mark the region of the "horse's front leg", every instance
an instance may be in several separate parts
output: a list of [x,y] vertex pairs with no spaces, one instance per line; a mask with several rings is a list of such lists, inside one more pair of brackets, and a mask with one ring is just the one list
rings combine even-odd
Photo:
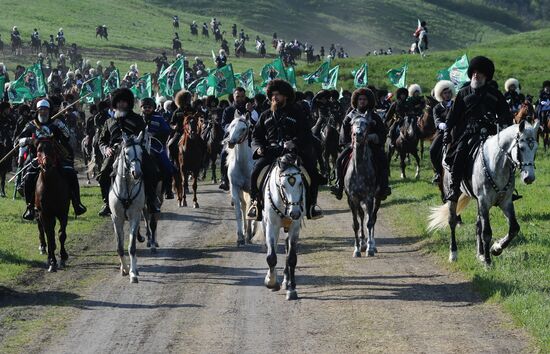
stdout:
[[185,207],[187,207],[186,197],[188,190],[188,178],[187,173],[186,173],[182,171],[181,178],[182,176],[182,187],[183,185],[182,192],[182,198],[180,202],[180,206]]
[[136,215],[129,215],[130,228],[129,233],[129,244],[128,249],[130,261],[130,270],[129,268],[130,282],[133,283],[138,283],[138,277],[139,273],[137,269],[137,260],[136,249],[137,249],[136,245],[137,235],[139,227],[140,217],[140,212]]
[[37,224],[39,235],[39,243],[40,241],[39,251],[41,255],[46,254],[47,250],[47,245],[45,237],[45,232],[44,227],[39,218]]
[[231,190],[232,200],[234,207],[237,226],[237,247],[245,244],[243,217],[242,205],[240,195],[240,190],[232,185],[231,186]]
[[197,188],[198,172],[193,174],[193,182],[192,186],[193,190],[193,208],[199,208],[199,205],[197,199]]
[[491,248],[491,252],[493,256],[498,256],[502,253],[503,249],[507,247],[514,237],[519,233],[520,227],[515,214],[515,209],[512,201],[511,200],[500,208],[505,215],[508,221],[509,228],[508,233],[505,237],[494,243]]
[[64,267],[69,257],[65,247],[66,237],[67,239],[66,229],[68,221],[68,216],[66,216],[60,219],[59,239],[60,243],[60,256],[61,258],[60,263],[60,267]]
[[405,159],[406,161],[406,153],[403,151],[399,151],[400,164],[401,174],[401,179],[405,179],[406,177],[405,169],[406,165]]
[[277,225],[273,225],[273,222],[270,217],[264,215],[265,231],[267,251],[267,255],[266,260],[269,268],[265,278],[264,283],[266,287],[274,291],[278,291],[280,289],[280,285],[277,280],[277,273],[276,269],[277,261],[277,255],[276,253],[278,236],[280,227]]
[[40,218],[45,232],[47,241],[48,263],[48,272],[57,272],[57,261],[55,255],[56,246],[55,231],[56,220],[55,217],[49,217],[43,218],[41,215]]
[[417,180],[420,176],[420,159],[417,151],[414,151],[412,154],[416,161],[416,168],[415,177]]
[[119,257],[120,261],[120,267],[121,275],[124,276],[128,275],[128,267],[125,260],[124,253],[124,219],[119,217],[115,215],[114,210],[111,215],[114,229],[117,240],[117,253]]
[[480,219],[481,223],[481,228],[483,244],[483,256],[480,257],[480,261],[482,261],[486,267],[491,265],[491,256],[490,252],[492,235],[492,230],[490,225],[489,212],[489,206],[485,205],[480,201],[478,201],[478,215]]
[[292,226],[292,229],[289,233],[286,242],[287,246],[286,257],[286,264],[285,268],[287,271],[284,278],[287,278],[286,285],[286,300],[294,300],[298,299],[298,294],[296,290],[295,270],[297,263],[297,255],[296,251],[299,229],[300,226],[298,221],[298,224]]
[[367,248],[367,244],[365,240],[364,223],[364,218],[365,214],[363,209],[361,205],[361,203],[359,203],[357,211],[360,221],[360,251],[362,252],[366,251]]
[[361,257],[362,246],[360,242],[359,231],[360,227],[358,219],[358,212],[357,207],[361,208],[361,205],[357,206],[357,203],[353,203],[353,200],[352,202],[348,196],[348,205],[349,205],[352,212],[353,226],[355,241],[355,246],[354,250],[353,257]]
[[374,235],[374,231],[375,225],[377,218],[377,213],[381,202],[377,199],[370,199],[367,204],[368,220],[367,224],[368,236],[368,240],[367,247],[366,251],[368,256],[374,256],[377,251]]
[[450,248],[449,261],[454,262],[457,260],[458,254],[456,239],[457,213],[456,215],[457,203],[452,201],[448,203],[449,211],[449,219],[448,221],[450,228],[451,233],[450,238]]

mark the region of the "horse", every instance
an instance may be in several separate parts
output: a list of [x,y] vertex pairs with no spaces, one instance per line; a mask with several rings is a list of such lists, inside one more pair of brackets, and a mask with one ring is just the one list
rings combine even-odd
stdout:
[[428,97],[428,102],[422,116],[417,118],[417,130],[420,146],[420,157],[423,158],[424,150],[424,141],[426,140],[432,142],[435,136],[436,130],[435,121],[433,115],[433,108],[439,103],[431,97]]
[[[6,176],[7,172],[11,171],[13,158],[9,158],[0,164],[0,197],[6,197],[5,187],[6,181]],[[11,149],[9,145],[6,145],[6,142],[0,142],[0,159],[4,158]]]
[[180,207],[187,207],[186,196],[188,192],[188,180],[191,175],[193,180],[192,184],[193,192],[193,208],[200,208],[197,199],[197,183],[202,163],[205,150],[205,144],[201,137],[201,128],[199,117],[194,115],[185,116],[184,127],[184,132],[178,143],[179,153],[179,167],[181,179],[176,180],[177,197]]
[[514,123],[518,125],[521,121],[526,120],[531,124],[533,124],[536,116],[535,110],[532,104],[527,100],[525,100],[520,106],[519,110],[518,111],[514,116]]
[[91,172],[92,174],[92,178],[96,176],[93,174],[93,170],[91,169],[90,169],[93,159],[93,151],[92,138],[88,135],[87,134],[81,142],[81,151],[84,162],[84,164],[86,168],[86,172],[87,184],[91,184],[90,175]]
[[420,159],[418,155],[418,137],[415,130],[416,122],[414,117],[404,116],[402,124],[399,129],[399,135],[395,143],[395,147],[390,146],[388,150],[388,161],[390,161],[395,149],[399,154],[400,160],[401,176],[402,180],[406,178],[405,169],[406,164],[405,160],[408,154],[412,155],[416,161],[416,169],[415,178],[419,179],[420,171]]
[[42,45],[40,39],[37,37],[33,36],[32,35],[30,44],[31,46],[31,52],[34,53],[38,53],[41,51]]
[[417,44],[416,49],[421,56],[424,57],[426,56],[427,46],[428,39],[427,32],[424,30],[422,30],[419,35]]
[[100,39],[106,38],[104,39],[108,40],[108,34],[105,28],[105,27],[101,26],[101,25],[96,27],[96,39],[99,35]]
[[59,266],[64,267],[69,257],[65,247],[65,242],[67,237],[66,230],[68,221],[70,194],[67,184],[61,170],[60,161],[59,157],[51,140],[47,139],[42,139],[38,141],[37,150],[37,158],[40,170],[36,184],[35,201],[35,206],[38,211],[37,216],[42,252],[45,240],[47,242],[48,266],[48,272],[56,272],[58,267],[57,260],[55,254],[56,247],[55,232],[56,221],[59,220],[60,262]]
[[333,114],[330,113],[324,126],[321,132],[321,143],[322,149],[323,169],[325,172],[328,180],[333,180],[335,177],[336,160],[337,160],[339,144],[339,131],[336,120]]
[[17,56],[22,55],[22,41],[21,37],[12,33],[11,36],[11,43],[12,55],[13,55]]
[[250,202],[250,187],[251,175],[253,167],[252,150],[248,142],[248,137],[252,127],[250,121],[243,116],[236,116],[229,125],[228,130],[228,136],[224,143],[226,144],[226,150],[228,154],[226,163],[228,170],[227,174],[228,176],[232,200],[235,209],[235,213],[237,224],[237,246],[243,245],[250,242],[256,231],[256,221],[246,220],[246,215]]
[[[377,251],[375,244],[374,233],[374,228],[377,218],[377,213],[379,209],[381,201],[375,197],[377,185],[373,161],[373,155],[368,145],[367,141],[369,120],[364,116],[357,116],[352,121],[352,147],[351,158],[347,166],[344,177],[344,186],[347,199],[353,218],[353,226],[355,238],[355,246],[353,257],[361,257],[361,252],[366,252],[367,256],[374,256]],[[365,212],[363,209],[363,203],[365,207],[368,216],[367,226],[368,234],[368,242],[365,244],[364,221]],[[359,224],[358,215],[360,219]]]
[[306,175],[299,166],[298,158],[293,154],[285,154],[276,161],[271,167],[266,181],[264,185],[264,206],[262,224],[263,231],[266,239],[268,271],[264,281],[265,286],[277,292],[281,287],[277,280],[277,256],[276,251],[281,227],[288,236],[285,240],[286,262],[284,270],[283,289],[287,289],[286,300],[295,300],[299,297],[296,290],[295,271],[297,260],[296,249],[305,208],[305,183],[307,179]]
[[[467,163],[465,177],[461,187],[462,194],[457,202],[448,202],[439,207],[432,208],[429,218],[428,230],[444,229],[448,224],[451,231],[449,261],[453,262],[457,260],[458,254],[455,233],[457,218],[472,198],[476,198],[478,208],[476,228],[477,246],[477,258],[487,267],[491,265],[491,255],[498,257],[518,233],[520,229],[516,216],[512,198],[515,185],[515,171],[519,169],[521,179],[526,185],[535,182],[535,168],[534,161],[538,145],[536,137],[540,125],[537,121],[533,126],[524,120],[519,124],[513,125],[490,137],[481,143],[474,158]],[[492,206],[497,206],[501,209],[508,221],[509,229],[507,235],[491,245],[492,237],[489,212]],[[448,173],[444,173],[444,188],[449,185],[448,180]]]
[[182,45],[180,40],[176,38],[175,37],[172,41],[172,47],[174,54],[175,55],[182,52]]
[[[117,250],[120,260],[120,270],[122,276],[130,275],[130,283],[138,283],[138,276],[136,250],[136,241],[139,231],[139,226],[143,210],[145,207],[145,199],[144,184],[142,174],[142,157],[144,149],[142,145],[144,138],[144,134],[142,131],[137,138],[133,136],[128,137],[123,132],[123,140],[113,167],[116,168],[116,175],[109,192],[109,203],[114,229],[117,239]],[[127,266],[124,255],[124,221],[127,219],[129,223],[129,243],[128,250],[130,261],[129,267]]]
[[206,143],[206,152],[204,161],[204,165],[202,179],[205,180],[208,167],[210,167],[212,172],[212,181],[214,184],[217,183],[216,169],[216,161],[222,150],[222,143],[224,132],[222,127],[218,120],[212,117],[210,121],[210,128],[207,130],[203,130],[202,138]]

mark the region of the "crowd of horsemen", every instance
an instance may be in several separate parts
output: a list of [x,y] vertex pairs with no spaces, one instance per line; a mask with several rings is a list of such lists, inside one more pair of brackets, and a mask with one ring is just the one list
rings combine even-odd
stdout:
[[[459,89],[450,81],[438,81],[430,95],[424,96],[419,85],[414,84],[393,93],[370,86],[340,93],[334,90],[296,92],[287,81],[276,79],[269,82],[265,94],[259,93],[252,97],[240,86],[226,100],[210,96],[200,98],[184,89],[171,97],[144,98],[137,103],[132,92],[126,87],[119,88],[102,101],[89,105],[88,112],[78,103],[78,82],[95,75],[108,76],[110,71],[115,69],[114,62],[106,68],[88,66],[75,75],[68,75],[60,87],[52,87],[48,96],[18,105],[9,104],[6,90],[0,103],[0,144],[8,149],[18,145],[20,153],[4,163],[10,171],[14,165],[22,172],[17,188],[24,197],[27,205],[23,219],[35,220],[34,193],[39,167],[36,157],[36,144],[42,137],[55,140],[61,162],[60,166],[68,184],[75,215],[81,215],[87,211],[81,201],[79,183],[74,165],[76,149],[71,141],[84,139],[93,151],[95,162],[101,167],[97,177],[104,203],[98,215],[106,216],[110,214],[108,198],[116,152],[122,141],[123,134],[136,136],[146,129],[159,146],[144,155],[142,167],[147,206],[151,213],[160,213],[156,200],[156,185],[162,180],[165,199],[174,199],[173,188],[179,142],[184,133],[186,116],[200,117],[202,137],[206,143],[214,129],[221,129],[226,135],[228,126],[236,116],[245,116],[253,126],[249,139],[255,162],[250,185],[252,202],[247,215],[250,219],[261,220],[263,203],[257,180],[263,168],[271,164],[284,153],[291,152],[297,154],[311,181],[307,187],[306,208],[308,219],[318,219],[324,215],[317,203],[318,186],[327,184],[330,173],[321,159],[325,127],[330,124],[339,131],[339,144],[332,192],[338,199],[342,199],[344,170],[352,149],[351,121],[358,116],[367,117],[370,122],[368,140],[372,153],[377,181],[376,197],[384,201],[391,193],[388,179],[389,163],[385,147],[395,145],[402,133],[401,128],[407,117],[419,118],[426,114],[433,116],[435,130],[429,153],[437,181],[445,168],[450,174],[450,185],[445,200],[457,202],[465,164],[473,147],[485,138],[512,124],[514,115],[526,104],[536,107],[533,118],[545,123],[550,115],[550,81],[544,81],[537,99],[520,93],[520,83],[515,79],[506,80],[503,94],[493,76],[496,68],[490,59],[480,56],[471,59],[468,74],[471,81]],[[223,149],[220,156],[222,177],[220,189],[229,190],[226,165],[227,153]],[[8,73],[4,65],[0,63],[0,75],[5,75],[9,86]],[[215,143],[223,145],[223,138]]]

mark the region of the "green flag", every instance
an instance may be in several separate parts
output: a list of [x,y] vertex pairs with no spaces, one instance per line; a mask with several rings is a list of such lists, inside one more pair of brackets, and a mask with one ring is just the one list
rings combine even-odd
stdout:
[[443,69],[438,71],[436,77],[436,81],[446,80],[450,80],[449,72],[448,69]]
[[96,76],[83,83],[81,89],[79,97],[82,99],[85,95],[86,96],[84,99],[86,103],[93,104],[96,99],[101,99],[103,90],[102,89],[102,80],[101,76]]
[[152,97],[152,81],[151,74],[147,73],[141,77],[136,81],[135,85],[130,88],[134,95],[134,97],[140,100],[144,98],[151,97]]
[[304,80],[309,84],[313,83],[314,82],[319,82],[326,83],[329,81],[330,61],[325,61],[325,62],[321,64],[317,70],[310,74],[306,75],[303,76]]
[[182,57],[172,64],[167,68],[161,71],[158,81],[159,87],[159,93],[163,96],[168,97],[172,97],[179,91],[185,87],[185,72],[183,60],[184,58]]
[[255,93],[255,91],[253,69],[249,69],[244,72],[235,74],[235,82],[237,86],[243,87],[246,91],[248,97],[250,98],[254,97]]
[[209,88],[208,93],[218,97],[222,96],[226,94],[231,94],[235,88],[235,82],[232,64],[228,64],[223,67],[218,69],[212,70],[209,74],[207,78],[208,88]]
[[329,90],[336,89],[338,79],[339,71],[339,65],[337,65],[329,71],[328,80],[322,84],[322,88],[326,90]]
[[105,82],[104,84],[103,91],[104,95],[108,95],[112,92],[120,87],[120,74],[118,69],[115,69],[110,72],[109,76]]
[[456,60],[454,64],[450,66],[448,70],[449,74],[450,81],[452,81],[456,88],[460,88],[462,85],[470,80],[468,76],[469,61],[467,55],[465,54]]
[[287,76],[287,72],[281,59],[277,58],[272,62],[267,64],[262,68],[261,73],[262,82],[261,86],[266,86],[268,82],[275,79],[279,79],[288,80]]
[[203,77],[205,78],[200,79],[196,86],[195,91],[199,96],[199,97],[203,97],[208,95],[208,81],[207,77]]
[[31,100],[38,97],[46,96],[47,92],[47,87],[41,67],[41,64],[37,63],[26,69],[23,75],[15,81],[11,83],[8,93],[9,101],[16,104]]
[[391,69],[387,72],[387,76],[389,79],[390,83],[399,88],[407,87],[406,86],[406,76],[408,69],[408,65],[406,62],[401,68],[397,69]]
[[288,82],[290,83],[294,90],[297,90],[296,76],[295,72],[294,67],[290,66],[290,67],[286,69],[286,74]]
[[366,87],[368,83],[368,65],[369,64],[365,63],[351,73],[354,77],[354,84],[355,88],[359,88]]

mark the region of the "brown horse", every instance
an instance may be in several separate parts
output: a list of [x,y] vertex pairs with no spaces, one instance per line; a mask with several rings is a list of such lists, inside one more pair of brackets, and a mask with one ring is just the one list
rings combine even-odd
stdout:
[[436,128],[434,119],[433,114],[433,109],[438,103],[435,99],[431,97],[427,97],[427,102],[424,111],[423,115],[417,119],[417,128],[418,136],[420,144],[420,157],[423,158],[424,148],[424,141],[432,142],[435,136]]
[[220,123],[217,118],[212,115],[208,124],[208,129],[204,126],[201,135],[202,138],[206,144],[207,149],[206,150],[204,162],[203,167],[202,180],[205,180],[207,171],[210,166],[212,173],[212,181],[214,184],[217,183],[216,169],[216,161],[222,150],[222,144],[224,133],[224,131]]
[[523,120],[527,120],[530,124],[534,124],[534,120],[536,115],[535,110],[532,104],[527,100],[525,100],[521,105],[517,113],[515,114],[514,119],[514,123],[519,124]]
[[196,194],[198,177],[204,160],[204,156],[206,149],[205,143],[201,136],[202,127],[199,115],[190,115],[185,117],[183,134],[178,144],[179,148],[179,166],[180,178],[176,178],[176,186],[179,205],[181,207],[187,206],[186,197],[186,193],[188,193],[188,180],[191,175],[193,180],[192,184],[193,190],[193,208],[199,208]]
[[66,231],[69,209],[69,202],[70,198],[68,186],[62,172],[59,157],[56,152],[53,143],[49,140],[42,140],[38,142],[37,151],[37,156],[40,169],[39,175],[36,183],[35,204],[38,211],[38,227],[42,238],[44,232],[46,236],[49,272],[55,272],[57,269],[57,261],[55,255],[56,246],[55,235],[56,220],[59,220],[60,226],[59,230],[60,250],[61,261],[59,266],[63,267],[68,258],[68,255],[65,249]]

